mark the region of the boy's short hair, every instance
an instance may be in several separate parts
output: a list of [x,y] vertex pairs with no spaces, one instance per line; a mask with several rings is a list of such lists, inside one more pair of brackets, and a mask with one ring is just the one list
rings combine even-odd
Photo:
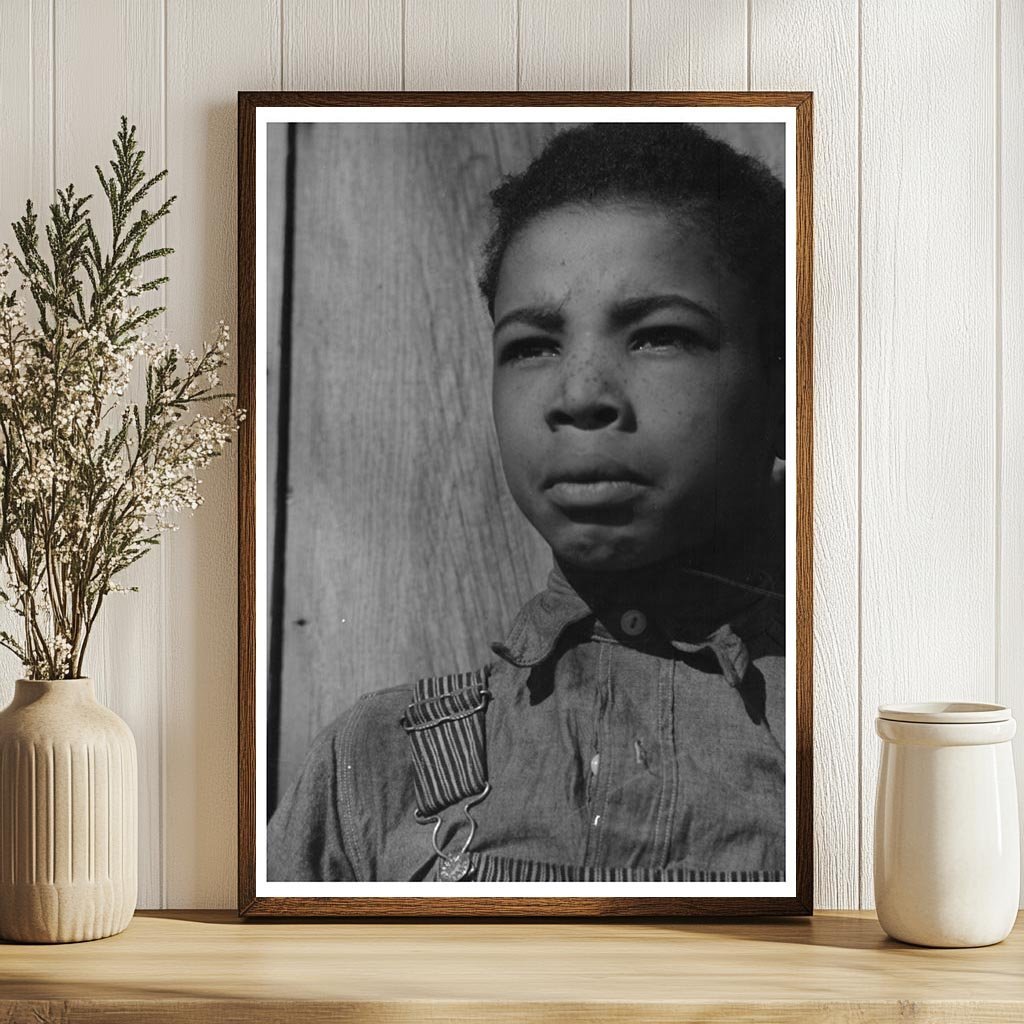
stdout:
[[598,123],[569,129],[553,137],[522,173],[506,177],[490,194],[497,222],[483,252],[485,264],[478,283],[492,317],[499,270],[508,246],[518,231],[539,214],[567,204],[642,201],[679,209],[681,214],[702,224],[717,241],[725,263],[748,283],[761,316],[761,335],[766,359],[783,360],[785,349],[785,191],[781,182],[761,163],[689,123]]

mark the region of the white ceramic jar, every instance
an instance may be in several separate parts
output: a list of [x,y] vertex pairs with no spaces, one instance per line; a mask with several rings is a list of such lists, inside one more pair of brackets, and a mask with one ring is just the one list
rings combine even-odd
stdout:
[[92,679],[17,680],[12,703],[0,713],[0,938],[22,942],[43,943],[75,942],[104,937],[124,930],[132,919],[137,893],[137,755],[132,731],[119,717],[96,701]]
[[932,947],[974,947],[1000,942],[1011,932],[1017,912],[1019,896],[1019,841],[1017,800],[1011,744],[1017,726],[1006,706],[975,703],[928,703],[880,706],[875,728],[883,741],[875,818],[874,892],[879,923],[891,937],[905,942]]

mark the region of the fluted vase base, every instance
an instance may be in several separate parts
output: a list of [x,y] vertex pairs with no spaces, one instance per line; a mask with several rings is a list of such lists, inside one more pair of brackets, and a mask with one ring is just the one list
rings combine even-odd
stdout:
[[132,920],[135,901],[127,899],[122,889],[109,880],[100,882],[69,885],[34,884],[13,886],[0,884],[0,916],[3,920],[0,933],[8,941],[31,943],[69,943],[93,940],[116,934],[124,930]]
[[137,900],[137,758],[133,733],[119,717],[96,701],[91,679],[17,680],[13,702],[0,713],[0,939],[30,943],[78,942],[106,937],[124,930],[130,922]]

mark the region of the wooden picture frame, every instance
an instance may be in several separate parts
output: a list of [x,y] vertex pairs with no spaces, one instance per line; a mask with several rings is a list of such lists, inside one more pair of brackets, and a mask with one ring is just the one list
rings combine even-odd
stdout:
[[[239,575],[238,814],[238,898],[240,915],[367,917],[569,916],[578,917],[805,915],[813,913],[812,766],[812,96],[809,92],[399,93],[240,92],[238,98],[238,402],[248,413],[240,431],[238,494]],[[797,472],[787,474],[787,547],[786,802],[786,868],[781,882],[749,881],[578,882],[560,887],[550,882],[514,882],[497,896],[487,882],[418,882],[424,896],[375,880],[339,882],[267,879],[265,846],[270,764],[278,765],[279,746],[271,753],[271,697],[279,702],[284,626],[284,559],[266,520],[295,499],[285,458],[303,439],[288,434],[289,417],[318,403],[324,363],[303,367],[289,338],[281,361],[268,369],[268,350],[277,320],[285,334],[326,289],[345,288],[333,278],[300,296],[285,282],[271,303],[267,289],[268,260],[274,250],[284,264],[281,281],[292,281],[296,273],[296,195],[305,195],[312,206],[306,222],[331,215],[332,202],[297,178],[296,148],[278,166],[292,201],[274,214],[282,239],[275,249],[268,241],[268,124],[309,124],[324,119],[340,124],[489,123],[576,123],[593,119],[705,120],[739,107],[751,121],[784,124],[787,209],[787,418],[796,435],[787,441],[786,458],[795,457]],[[347,642],[338,616],[320,630],[322,650]],[[444,402],[468,389],[439,373],[435,400]],[[472,154],[458,168],[472,176],[488,158]],[[310,620],[297,613],[287,629],[306,629]],[[292,405],[296,368],[307,376]],[[329,560],[335,529],[317,557]],[[266,453],[273,443],[276,461],[272,480]],[[335,147],[323,160],[336,161],[348,151]],[[293,747],[309,746],[313,736],[298,735]],[[269,381],[277,391],[273,403],[264,397]],[[344,450],[345,438],[332,441],[332,451]],[[306,466],[310,478],[331,474]],[[430,309],[429,317],[445,317],[445,309]],[[468,268],[472,261],[463,253],[458,260]],[[374,176],[362,166],[363,180]]]

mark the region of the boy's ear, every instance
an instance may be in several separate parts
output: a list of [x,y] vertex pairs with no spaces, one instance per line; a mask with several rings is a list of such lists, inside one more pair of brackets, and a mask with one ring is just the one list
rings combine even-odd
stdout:
[[784,461],[786,457],[786,384],[785,363],[783,359],[773,360],[770,385],[773,398],[773,408],[776,412],[773,427],[773,450],[776,458]]

